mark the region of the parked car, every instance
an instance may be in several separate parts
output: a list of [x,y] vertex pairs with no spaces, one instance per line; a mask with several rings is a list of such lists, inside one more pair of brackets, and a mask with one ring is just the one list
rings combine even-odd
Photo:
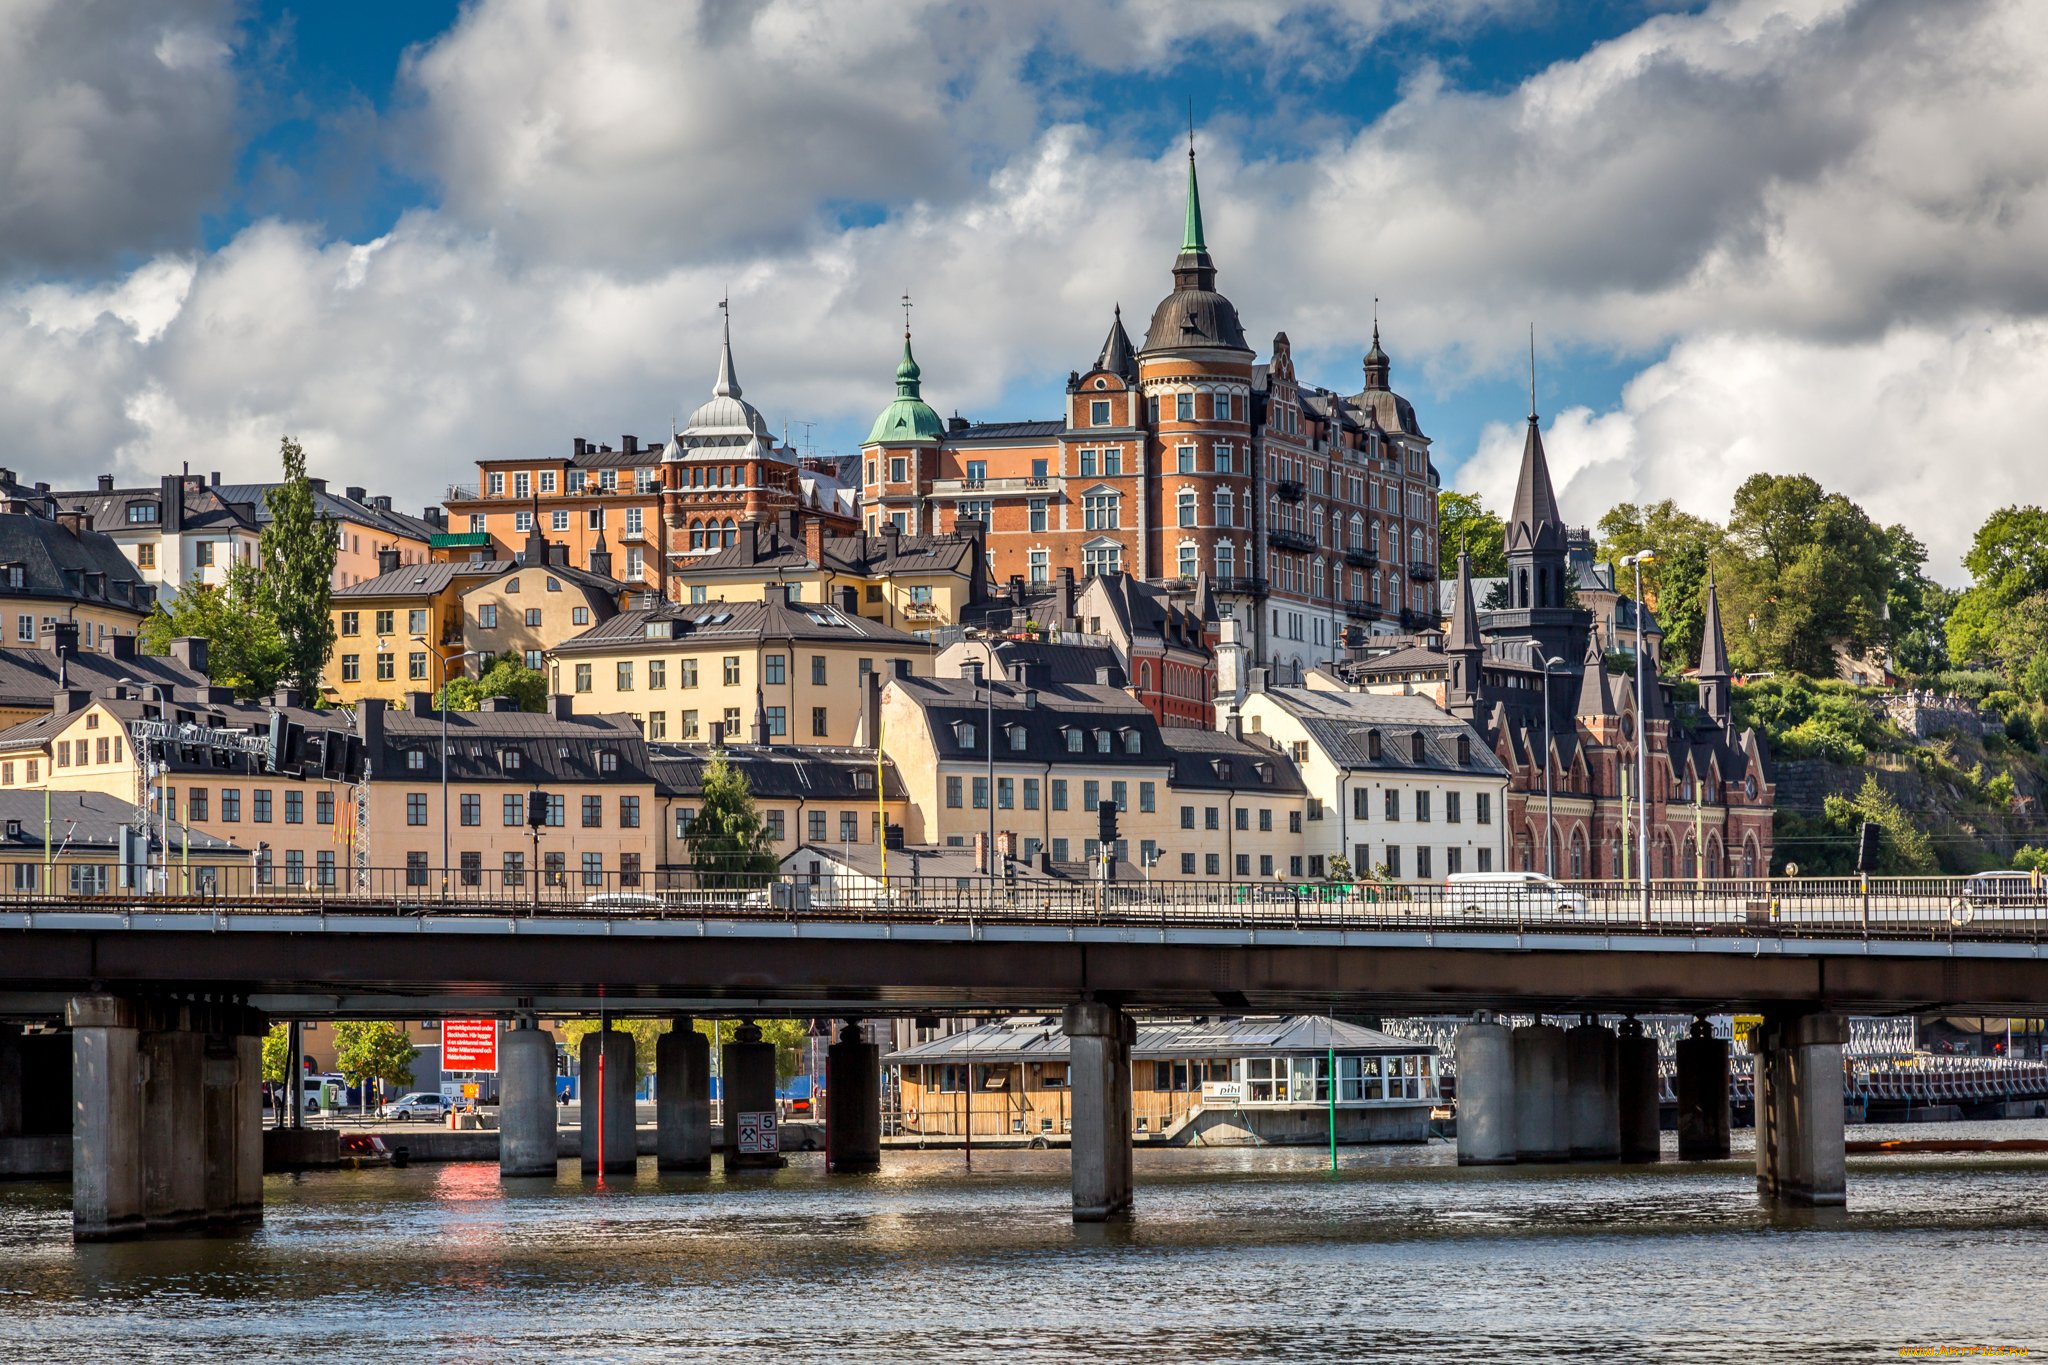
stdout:
[[445,1119],[452,1107],[452,1102],[441,1094],[429,1092],[413,1092],[402,1097],[386,1108],[386,1117],[398,1121],[408,1121],[416,1117],[434,1120]]
[[1967,878],[1959,897],[1961,905],[1972,908],[2025,906],[2040,907],[2048,904],[2048,886],[2033,872],[2014,870],[1980,872]]
[[660,911],[663,907],[663,901],[659,896],[649,893],[623,892],[603,892],[589,896],[583,903],[586,909],[615,913],[651,913]]
[[1447,908],[1469,914],[1502,917],[1577,915],[1586,912],[1585,898],[1547,876],[1532,872],[1453,873],[1444,883],[1444,902]]

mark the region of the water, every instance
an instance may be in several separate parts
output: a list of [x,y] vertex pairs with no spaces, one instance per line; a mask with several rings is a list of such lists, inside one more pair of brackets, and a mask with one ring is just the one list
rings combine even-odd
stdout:
[[[957,1153],[890,1153],[879,1176],[828,1178],[812,1156],[779,1174],[734,1180],[640,1174],[594,1193],[572,1174],[501,1189],[494,1167],[468,1164],[269,1178],[263,1227],[235,1236],[73,1247],[64,1186],[0,1186],[0,1360],[584,1360],[725,1359],[882,1362],[1001,1357],[1007,1361],[1190,1360],[1753,1362],[1899,1359],[1900,1347],[1998,1343],[2048,1349],[2048,1156],[1851,1157],[1849,1210],[1773,1214],[1759,1207],[1746,1160],[1695,1166],[1461,1170],[1444,1145],[1343,1150],[1335,1176],[1318,1150],[1139,1152],[1139,1215],[1127,1225],[1074,1227],[1061,1152],[977,1152],[970,1174]],[[2048,1121],[1851,1130],[1854,1137],[2048,1136]]]

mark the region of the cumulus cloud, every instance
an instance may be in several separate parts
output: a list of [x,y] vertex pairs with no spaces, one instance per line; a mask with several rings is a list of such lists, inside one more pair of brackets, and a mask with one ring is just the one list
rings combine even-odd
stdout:
[[235,93],[229,46],[234,7],[232,0],[156,0],[140,6],[121,0],[8,0],[0,5],[0,252],[0,277],[100,266],[117,257],[190,241],[199,215],[217,200],[231,173],[236,141],[233,128]]

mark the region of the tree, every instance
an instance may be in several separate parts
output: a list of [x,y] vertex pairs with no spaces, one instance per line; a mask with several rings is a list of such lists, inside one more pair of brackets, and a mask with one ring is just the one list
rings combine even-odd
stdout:
[[265,494],[271,520],[263,530],[260,543],[262,601],[286,646],[285,677],[309,696],[315,695],[336,637],[331,611],[331,595],[337,548],[334,520],[317,508],[302,447],[288,435],[280,441],[284,479]]
[[1881,827],[1876,871],[1885,875],[1925,875],[1939,870],[1931,838],[1917,827],[1892,795],[1879,785],[1873,775],[1866,775],[1861,788],[1853,798],[1831,795],[1824,799],[1824,819],[1831,828],[1851,838],[1858,837],[1863,821],[1874,822]]
[[[776,1045],[777,1081],[786,1082],[798,1074],[810,1035],[806,1021],[793,1019],[757,1019],[752,1021],[762,1030],[764,1040]],[[610,1028],[632,1035],[635,1041],[636,1080],[653,1073],[659,1037],[671,1031],[671,1021],[660,1019],[610,1019]],[[598,1020],[565,1020],[560,1026],[560,1037],[572,1057],[580,1058],[581,1039],[598,1031]],[[714,1050],[732,1041],[736,1025],[733,1021],[696,1020],[695,1031],[706,1036]]]
[[416,1050],[404,1030],[393,1022],[379,1021],[341,1021],[334,1025],[336,1067],[352,1087],[360,1087],[370,1080],[381,1080],[395,1087],[409,1086],[413,1081],[412,1065]]
[[[1610,509],[1597,523],[1598,554],[1610,563],[1649,548],[1657,556],[1643,567],[1643,593],[1663,632],[1662,660],[1667,668],[1683,668],[1697,662],[1701,640],[1710,561],[1726,539],[1726,532],[1716,522],[1687,513],[1669,499],[1644,507],[1625,502]],[[1633,573],[1615,584],[1623,592],[1634,594]]]
[[1964,562],[1972,575],[1973,584],[1958,597],[1944,622],[1949,656],[1957,665],[1980,664],[1995,666],[2015,684],[2044,647],[2039,636],[2030,639],[2011,629],[2012,617],[2048,593],[2048,512],[2040,508],[2012,506],[1995,511],[1978,530]]
[[289,651],[275,621],[262,602],[256,569],[245,561],[230,564],[224,586],[198,585],[185,588],[167,610],[161,603],[141,627],[142,648],[154,654],[168,653],[172,639],[195,635],[208,641],[206,674],[212,682],[232,689],[243,700],[272,692],[289,665]]
[[1500,516],[1487,510],[1477,495],[1445,490],[1439,492],[1439,572],[1444,581],[1454,581],[1457,573],[1457,556],[1461,549],[1469,553],[1473,577],[1498,577],[1507,574],[1505,551],[1505,523]]
[[291,1062],[288,1024],[280,1023],[271,1025],[262,1042],[262,1080],[282,1085],[291,1079]]
[[1828,493],[1808,475],[1752,475],[1737,490],[1726,542],[1715,559],[1723,592],[1724,621],[1732,624],[1728,640],[1731,655],[1741,667],[1789,670],[1819,677],[1834,676],[1837,646],[1859,653],[1890,639],[1885,610],[1899,578],[1902,544],[1845,496]]
[[744,774],[733,768],[720,753],[704,768],[700,806],[686,837],[699,885],[709,888],[742,888],[762,886],[776,874],[779,864]]
[[521,711],[537,713],[546,710],[548,682],[542,673],[526,666],[517,651],[508,651],[489,660],[477,677],[451,677],[442,692],[437,694],[434,705],[452,710],[472,711],[480,709],[483,698],[510,697],[516,700]]
[[[634,1038],[636,1080],[653,1073],[656,1060],[656,1049],[660,1036],[671,1030],[671,1021],[664,1019],[627,1018],[608,1020],[610,1029],[628,1034]],[[599,1021],[592,1019],[564,1020],[559,1026],[559,1038],[572,1060],[580,1059],[582,1039],[599,1031]]]

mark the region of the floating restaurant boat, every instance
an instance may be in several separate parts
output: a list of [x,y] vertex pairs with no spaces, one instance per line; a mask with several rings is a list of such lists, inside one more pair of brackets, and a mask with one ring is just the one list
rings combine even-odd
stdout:
[[[1336,1141],[1347,1144],[1421,1142],[1429,1137],[1431,1108],[1439,1103],[1438,1060],[1432,1047],[1319,1015],[1153,1019],[1140,1023],[1132,1050],[1133,1139],[1142,1143],[1195,1146],[1311,1145]],[[888,1055],[894,1113],[889,1135],[898,1144],[960,1145],[968,1140],[997,1146],[1062,1144],[1069,1129],[1068,1044],[1057,1016],[1019,1016],[935,1038]]]

